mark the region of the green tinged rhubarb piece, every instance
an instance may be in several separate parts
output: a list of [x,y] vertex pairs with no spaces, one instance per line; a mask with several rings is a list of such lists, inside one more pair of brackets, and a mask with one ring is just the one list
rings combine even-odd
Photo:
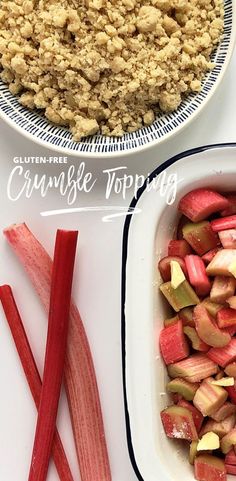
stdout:
[[208,275],[213,276],[221,275],[224,276],[233,276],[232,272],[230,271],[232,266],[235,261],[236,263],[236,249],[223,249],[219,251],[218,251],[215,256],[207,267],[206,270]]
[[226,454],[230,451],[231,447],[236,445],[236,428],[233,429],[221,439],[221,449],[224,454]]
[[218,367],[216,363],[215,363],[204,354],[194,354],[187,358],[169,365],[168,370],[169,376],[173,378],[180,377],[184,378],[188,381],[194,383],[199,382],[203,379],[207,378],[217,373]]
[[193,319],[193,308],[191,307],[187,307],[182,309],[179,312],[179,318],[182,319],[184,327],[185,326],[196,327]]
[[198,441],[192,441],[190,445],[189,454],[189,462],[192,466],[194,463],[195,458],[197,455],[197,451]]
[[165,319],[164,322],[164,326],[167,327],[171,325],[172,325],[176,324],[179,320],[180,319],[178,313],[177,315],[171,318]]
[[229,333],[220,329],[215,322],[214,318],[212,318],[203,304],[200,304],[194,308],[194,319],[196,327],[197,332],[199,336],[204,342],[210,346],[215,347],[223,347],[227,345],[231,341],[231,337]]
[[183,237],[190,245],[197,254],[201,256],[210,250],[216,248],[219,242],[217,234],[213,231],[209,222],[207,221],[203,221],[198,223],[189,223],[183,226]]
[[195,395],[193,401],[194,406],[205,416],[209,416],[220,408],[225,402],[228,396],[227,391],[223,388],[219,386],[212,385],[213,378],[209,377],[202,382]]
[[178,288],[174,289],[173,288],[170,281],[165,283],[160,286],[161,291],[169,303],[176,312],[179,312],[183,308],[189,306],[198,304],[200,301],[198,297],[186,279]]
[[220,442],[219,437],[215,432],[211,431],[210,431],[205,434],[202,437],[198,443],[197,447],[197,451],[207,451],[212,450],[219,449],[220,445]]
[[170,262],[171,272],[171,287],[172,285],[173,289],[177,289],[186,279],[186,278],[182,269],[181,268],[180,264],[177,261],[173,260]]
[[183,330],[187,337],[190,339],[192,346],[193,349],[199,351],[203,352],[207,352],[209,350],[209,346],[203,341],[200,338],[195,328],[194,327],[186,326],[185,326]]
[[213,302],[209,297],[202,301],[202,304],[207,310],[210,315],[215,318],[217,317],[217,314],[220,309],[222,309],[222,304],[217,303]]
[[199,383],[191,383],[182,378],[176,378],[172,380],[167,384],[167,390],[168,392],[177,393],[181,395],[185,400],[192,401],[196,392],[199,387]]

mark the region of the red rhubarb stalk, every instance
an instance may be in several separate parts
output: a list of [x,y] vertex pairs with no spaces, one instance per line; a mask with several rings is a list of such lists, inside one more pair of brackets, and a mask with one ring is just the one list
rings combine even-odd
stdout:
[[[80,315],[74,303],[72,301],[70,313],[70,322],[68,338],[67,354],[65,366],[65,378],[71,417],[82,481],[111,481],[111,476],[106,444],[99,396],[93,362],[87,338]],[[47,312],[49,308],[49,295],[50,291],[52,263],[51,259],[43,247],[33,235],[25,224],[19,224],[5,230],[6,237],[22,263],[30,278]]]
[[64,368],[67,343],[67,333],[68,333],[72,283],[78,232],[58,230],[56,238],[52,275],[47,341],[42,386],[35,437],[29,476],[29,481],[44,481],[46,480],[55,428]]
[[[38,410],[39,405],[42,385],[38,369],[37,368],[21,318],[10,287],[6,285],[0,287],[0,298],[5,314],[7,320],[23,367],[29,387],[31,391],[35,404]],[[61,481],[73,481],[73,477],[64,450],[58,431],[56,430],[54,435],[54,439],[52,449],[52,455]]]

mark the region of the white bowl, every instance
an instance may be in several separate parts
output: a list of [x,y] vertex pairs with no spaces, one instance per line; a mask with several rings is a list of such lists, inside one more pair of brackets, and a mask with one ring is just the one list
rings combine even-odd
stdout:
[[235,0],[224,0],[225,12],[224,37],[219,47],[212,57],[212,59],[216,64],[214,70],[205,76],[201,92],[197,94],[190,93],[175,112],[168,114],[159,114],[154,123],[150,126],[145,127],[133,133],[127,134],[121,137],[108,137],[100,135],[96,135],[84,139],[80,142],[73,141],[71,133],[66,129],[51,123],[37,111],[31,111],[20,105],[16,97],[10,94],[8,87],[0,81],[0,116],[11,126],[31,140],[32,140],[43,146],[68,155],[77,155],[81,157],[91,156],[90,157],[120,156],[135,152],[144,150],[151,146],[157,145],[182,129],[192,120],[196,117],[211,98],[219,85],[228,66],[232,54],[236,36],[236,23]]
[[160,180],[165,173],[165,184],[170,174],[176,174],[181,181],[178,186],[176,201],[173,205],[167,205],[165,197],[160,197],[160,189],[152,190],[145,188],[140,189],[138,196],[131,204],[131,209],[141,209],[142,212],[127,217],[124,229],[123,244],[122,293],[122,330],[123,374],[128,443],[131,460],[139,480],[152,481],[159,479],[163,481],[177,480],[194,481],[193,469],[188,462],[188,454],[178,441],[169,440],[164,433],[160,418],[160,411],[168,405],[166,390],[167,373],[159,352],[159,332],[167,315],[165,302],[158,289],[161,280],[156,268],[159,258],[167,253],[167,247],[177,223],[177,203],[183,195],[194,188],[208,186],[223,191],[236,189],[236,143],[228,146],[223,145],[196,149],[179,155],[168,161],[151,174],[150,179]]

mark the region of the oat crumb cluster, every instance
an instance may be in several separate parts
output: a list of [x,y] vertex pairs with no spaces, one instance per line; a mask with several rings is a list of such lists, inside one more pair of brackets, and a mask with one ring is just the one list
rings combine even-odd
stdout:
[[57,124],[70,127],[75,140],[99,132],[105,135],[121,136],[126,132],[132,132],[153,122],[157,111],[172,112],[178,107],[183,97],[191,91],[196,92],[201,89],[201,80],[206,71],[213,68],[210,55],[219,42],[223,31],[224,8],[222,0],[68,0],[1,0],[0,9],[0,51],[1,79],[8,84],[11,93],[18,96],[21,104],[31,109],[42,109],[49,120]]

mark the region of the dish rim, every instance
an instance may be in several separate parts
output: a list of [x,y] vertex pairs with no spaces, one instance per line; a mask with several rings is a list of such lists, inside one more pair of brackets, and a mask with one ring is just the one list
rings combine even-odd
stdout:
[[184,128],[192,123],[204,109],[208,103],[212,98],[220,85],[227,71],[233,54],[236,41],[236,6],[233,0],[231,0],[232,4],[232,26],[230,38],[230,41],[224,63],[221,70],[209,92],[202,102],[186,120],[182,122],[172,130],[168,132],[161,138],[149,141],[143,145],[129,148],[124,150],[119,150],[111,152],[106,151],[104,152],[86,152],[76,151],[72,149],[58,146],[50,142],[46,141],[31,133],[25,130],[13,120],[0,108],[0,118],[21,135],[36,144],[46,149],[54,151],[62,154],[79,158],[89,158],[94,159],[99,158],[122,158],[145,152],[149,149],[159,146],[159,145],[180,133]]
[[145,180],[144,184],[138,191],[136,197],[133,198],[127,210],[132,214],[127,215],[124,223],[122,241],[121,292],[121,343],[122,365],[123,396],[125,417],[126,429],[126,436],[129,455],[132,466],[139,481],[145,481],[141,474],[137,463],[133,446],[129,412],[127,391],[126,374],[126,317],[125,313],[126,293],[126,270],[128,255],[129,230],[133,216],[132,211],[136,206],[145,190],[148,182],[150,183],[156,176],[165,171],[169,167],[179,161],[189,156],[199,154],[199,153],[216,149],[236,147],[236,142],[228,142],[224,143],[221,143],[205,145],[189,149],[182,152],[171,157],[151,172],[149,176]]

